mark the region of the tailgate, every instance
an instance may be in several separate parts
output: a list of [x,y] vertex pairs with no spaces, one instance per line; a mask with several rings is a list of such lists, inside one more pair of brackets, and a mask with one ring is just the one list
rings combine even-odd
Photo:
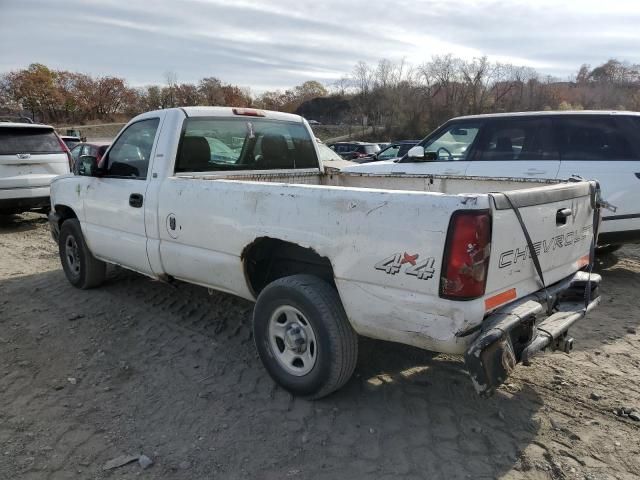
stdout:
[[48,186],[53,178],[59,175],[69,173],[69,168],[67,156],[63,153],[53,153],[49,154],[26,154],[0,155],[0,189],[21,188]]
[[514,299],[523,297],[542,288],[522,227],[509,201],[518,209],[531,238],[534,250],[538,257],[546,285],[556,283],[575,272],[589,263],[589,255],[594,232],[594,214],[597,215],[597,183],[583,181],[491,194],[493,215],[491,257],[486,286],[485,303],[487,311]]

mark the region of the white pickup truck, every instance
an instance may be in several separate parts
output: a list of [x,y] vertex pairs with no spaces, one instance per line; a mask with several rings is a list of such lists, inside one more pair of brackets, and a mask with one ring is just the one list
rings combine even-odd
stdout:
[[357,335],[398,342],[440,352],[463,354],[477,391],[486,394],[493,392],[520,361],[526,364],[535,353],[546,348],[571,350],[568,328],[599,303],[599,275],[589,273],[599,216],[598,188],[594,182],[553,182],[515,179],[343,174],[326,170],[318,159],[317,143],[306,121],[295,115],[247,109],[195,107],[148,112],[133,119],[119,134],[99,164],[94,157],[80,156],[79,175],[63,175],[52,182],[50,223],[67,279],[78,288],[97,287],[104,280],[106,263],[113,263],[163,281],[179,280],[231,293],[255,302],[253,330],[258,353],[271,376],[289,392],[317,399],[341,387],[351,376],[357,361]]

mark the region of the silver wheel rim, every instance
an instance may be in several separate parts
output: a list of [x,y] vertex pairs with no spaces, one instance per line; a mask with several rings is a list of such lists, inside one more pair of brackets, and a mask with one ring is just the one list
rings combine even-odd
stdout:
[[79,249],[75,238],[70,234],[65,241],[65,258],[69,269],[73,274],[78,275],[80,274],[81,262],[80,263]]
[[269,344],[274,356],[282,368],[294,376],[303,376],[309,373],[315,365],[318,353],[316,338],[313,328],[307,318],[297,309],[285,304],[274,311],[269,321]]

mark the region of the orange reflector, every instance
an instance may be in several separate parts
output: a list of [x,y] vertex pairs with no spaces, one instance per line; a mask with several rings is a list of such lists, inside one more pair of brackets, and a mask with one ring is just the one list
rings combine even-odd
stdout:
[[265,117],[265,113],[261,110],[245,108],[233,108],[232,110],[235,115],[249,116],[260,117]]
[[516,288],[511,289],[503,292],[486,299],[485,300],[485,310],[490,310],[495,308],[509,301],[516,299]]
[[578,259],[578,268],[581,268],[585,266],[589,265],[590,259],[590,255],[586,255]]

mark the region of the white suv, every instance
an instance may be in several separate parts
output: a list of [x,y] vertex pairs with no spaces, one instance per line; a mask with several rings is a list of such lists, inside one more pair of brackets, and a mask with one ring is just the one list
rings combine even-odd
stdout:
[[70,173],[70,158],[69,150],[51,126],[25,123],[0,123],[0,214],[13,214],[36,209],[49,210],[49,186],[52,179],[59,175]]
[[343,169],[352,172],[387,174],[391,173],[533,178],[548,179],[566,179],[575,175],[600,181],[603,198],[618,209],[614,212],[605,211],[598,244],[610,248],[628,242],[640,242],[640,113],[629,112],[582,111],[550,112],[546,111],[468,116],[451,119],[429,135],[400,160],[364,164]]

